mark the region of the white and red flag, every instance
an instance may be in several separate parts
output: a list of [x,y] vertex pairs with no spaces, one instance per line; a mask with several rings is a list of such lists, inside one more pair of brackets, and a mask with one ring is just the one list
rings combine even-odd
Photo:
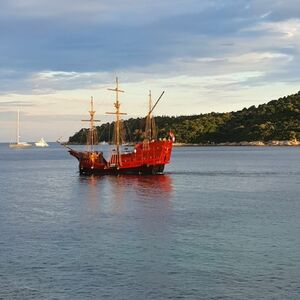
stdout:
[[173,132],[171,130],[169,133],[170,139],[171,137],[172,142],[175,142],[175,136]]

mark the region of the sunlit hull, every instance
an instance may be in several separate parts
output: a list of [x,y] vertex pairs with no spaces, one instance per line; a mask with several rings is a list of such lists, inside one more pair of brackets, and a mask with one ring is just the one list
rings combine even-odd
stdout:
[[45,147],[49,147],[50,146],[46,143],[47,144],[36,142],[35,145],[37,147],[43,147],[41,148]]
[[31,147],[32,145],[28,143],[17,143],[13,144],[10,144],[9,147],[13,149],[22,149]]

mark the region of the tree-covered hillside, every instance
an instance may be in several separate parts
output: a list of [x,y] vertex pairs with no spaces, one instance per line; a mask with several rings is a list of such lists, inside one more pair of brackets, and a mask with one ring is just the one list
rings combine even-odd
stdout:
[[[159,116],[155,118],[158,129],[158,137],[165,138],[171,129],[175,134],[177,143],[215,143],[234,142],[249,141],[290,140],[295,139],[300,140],[300,91],[296,94],[292,95],[268,102],[257,107],[253,106],[239,111],[226,113],[214,113],[186,116],[171,117],[165,116]],[[123,122],[123,131],[127,141],[137,141],[143,139],[143,132],[145,125],[145,119],[141,118],[131,118]],[[113,123],[107,123],[97,127],[97,130],[100,141],[110,141],[112,136],[113,128]],[[71,137],[69,139],[69,143],[86,143],[86,129],[82,129]]]

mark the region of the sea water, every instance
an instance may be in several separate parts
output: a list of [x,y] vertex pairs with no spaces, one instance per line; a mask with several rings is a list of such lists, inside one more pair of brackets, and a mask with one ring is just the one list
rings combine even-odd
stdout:
[[174,148],[170,165],[166,166],[165,175],[155,176],[80,176],[78,172],[78,162],[59,145],[51,144],[49,148],[36,148],[17,150],[9,149],[7,144],[1,144],[0,149],[0,299],[300,299],[300,147],[188,147]]

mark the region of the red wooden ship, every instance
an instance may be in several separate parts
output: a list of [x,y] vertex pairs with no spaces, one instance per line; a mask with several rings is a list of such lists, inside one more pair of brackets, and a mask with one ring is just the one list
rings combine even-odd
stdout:
[[112,114],[116,116],[113,139],[113,144],[111,148],[109,159],[104,158],[102,151],[96,151],[94,145],[96,143],[95,136],[96,130],[95,123],[100,121],[94,119],[95,113],[93,102],[93,98],[91,98],[90,119],[85,121],[90,122],[90,126],[87,139],[88,143],[88,147],[87,151],[77,151],[69,147],[69,153],[78,159],[79,163],[79,173],[88,175],[93,174],[159,174],[163,173],[165,165],[169,164],[174,140],[174,136],[170,131],[169,138],[157,139],[157,136],[154,119],[152,115],[153,110],[161,98],[164,92],[160,96],[153,107],[151,101],[151,91],[149,95],[149,111],[146,118],[145,136],[144,140],[133,145],[132,150],[123,151],[122,145],[121,128],[121,121],[120,116],[125,114],[120,111],[119,93],[125,92],[119,89],[118,79],[116,77],[116,87],[108,90],[116,92],[116,99],[114,104],[115,112],[110,112],[106,114]]

